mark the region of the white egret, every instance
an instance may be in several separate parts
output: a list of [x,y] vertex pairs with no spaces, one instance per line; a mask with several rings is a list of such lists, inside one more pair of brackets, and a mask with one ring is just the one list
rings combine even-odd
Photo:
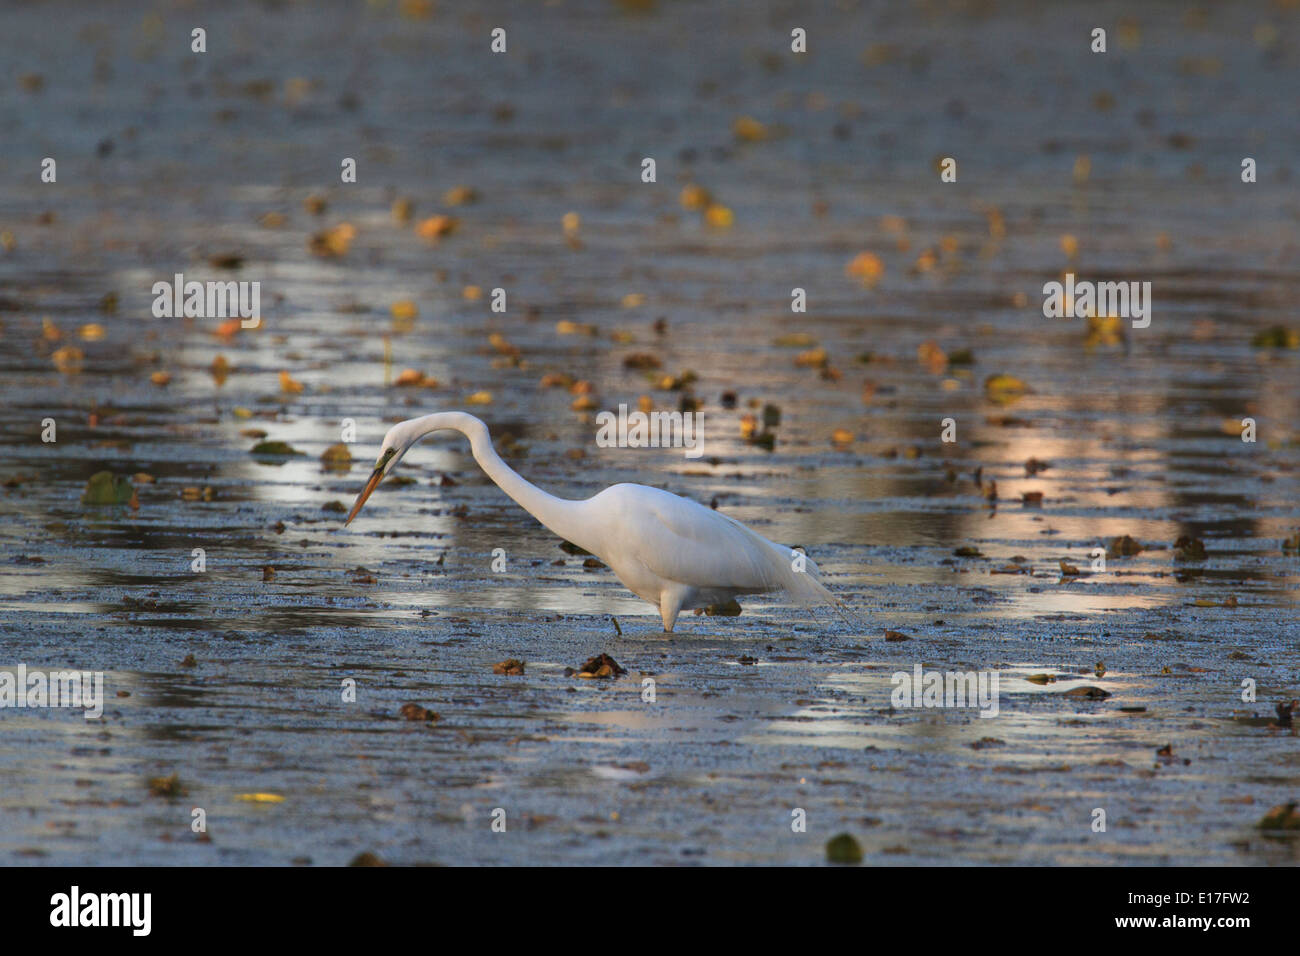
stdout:
[[438,430],[455,430],[469,439],[474,458],[491,481],[552,532],[586,550],[608,565],[629,590],[658,607],[665,632],[672,632],[679,611],[726,603],[739,595],[784,591],[800,604],[843,606],[820,581],[817,565],[800,551],[777,545],[728,516],[657,488],[628,483],[616,484],[585,500],[559,499],[528,482],[506,464],[493,447],[487,426],[480,419],[463,412],[442,412],[397,423],[387,432],[374,471],[355,501],[345,524],[352,522],[378,484],[390,474],[408,450],[423,437]]

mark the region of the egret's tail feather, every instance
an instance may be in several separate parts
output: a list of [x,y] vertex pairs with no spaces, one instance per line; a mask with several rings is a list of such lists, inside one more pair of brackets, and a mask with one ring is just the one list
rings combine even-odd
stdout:
[[865,630],[866,626],[865,621],[861,620],[849,606],[825,586],[818,578],[815,571],[811,573],[805,572],[792,573],[784,588],[788,595],[797,602],[805,606],[831,606],[850,626]]

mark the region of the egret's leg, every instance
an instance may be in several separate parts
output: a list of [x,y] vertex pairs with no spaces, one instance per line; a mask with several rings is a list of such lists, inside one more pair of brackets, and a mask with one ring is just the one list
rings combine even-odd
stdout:
[[686,598],[686,589],[673,587],[663,589],[660,599],[660,610],[665,633],[672,633],[675,622]]

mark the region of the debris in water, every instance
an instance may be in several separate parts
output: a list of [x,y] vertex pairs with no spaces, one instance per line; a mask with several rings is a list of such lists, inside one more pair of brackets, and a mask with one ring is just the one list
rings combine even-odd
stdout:
[[417,704],[413,703],[406,703],[401,707],[399,712],[402,717],[409,721],[420,721],[428,723],[433,723],[440,720],[440,715]]
[[1257,333],[1252,338],[1251,345],[1256,348],[1279,348],[1294,349],[1300,347],[1300,331],[1277,325]]
[[622,676],[628,672],[609,655],[603,653],[589,659],[576,671],[571,668],[565,668],[565,676],[577,676],[581,678],[608,678]]
[[493,674],[512,676],[519,676],[525,674],[526,662],[513,658],[512,658],[493,664]]
[[984,383],[985,395],[993,404],[1004,405],[1017,401],[1023,396],[1032,392],[1028,385],[1018,378],[1007,374],[997,374],[987,377]]
[[340,442],[330,446],[321,454],[321,462],[324,470],[330,472],[338,472],[345,473],[349,471],[353,460],[350,451],[345,443]]
[[150,793],[155,796],[174,798],[185,795],[188,791],[181,782],[177,773],[165,777],[158,777],[150,778],[147,783]]
[[864,857],[860,843],[850,834],[842,833],[828,840],[825,847],[827,861],[836,864],[853,865],[860,864]]
[[127,505],[134,509],[139,509],[139,501],[134,487],[128,479],[108,471],[102,471],[93,475],[88,481],[80,502],[87,505]]
[[1206,550],[1204,544],[1201,540],[1187,536],[1180,536],[1174,544],[1176,561],[1202,561],[1206,559]]
[[292,457],[303,455],[284,441],[261,441],[250,450],[250,454],[272,457]]
[[695,614],[698,615],[703,614],[709,616],[727,616],[731,617],[738,616],[742,613],[742,608],[734,598],[724,603],[711,605],[696,609]]
[[1257,823],[1257,829],[1275,831],[1289,831],[1300,830],[1300,814],[1296,810],[1298,804],[1294,802],[1290,802],[1273,808]]
[[1107,548],[1107,557],[1124,557],[1138,555],[1144,548],[1128,534],[1112,539]]

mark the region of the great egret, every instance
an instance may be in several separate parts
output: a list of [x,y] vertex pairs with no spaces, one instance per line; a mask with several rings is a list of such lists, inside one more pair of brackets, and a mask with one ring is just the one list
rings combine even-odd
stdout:
[[820,581],[817,565],[802,552],[777,545],[726,515],[660,489],[629,483],[616,484],[583,501],[555,498],[522,478],[495,452],[486,424],[465,412],[442,412],[400,422],[387,432],[376,466],[350,511],[345,526],[354,519],[378,484],[392,472],[407,451],[424,436],[439,430],[456,430],[469,439],[474,459],[493,482],[549,530],[600,558],[632,592],[658,607],[665,632],[672,632],[679,611],[726,603],[741,595],[782,590],[801,604],[843,606]]

